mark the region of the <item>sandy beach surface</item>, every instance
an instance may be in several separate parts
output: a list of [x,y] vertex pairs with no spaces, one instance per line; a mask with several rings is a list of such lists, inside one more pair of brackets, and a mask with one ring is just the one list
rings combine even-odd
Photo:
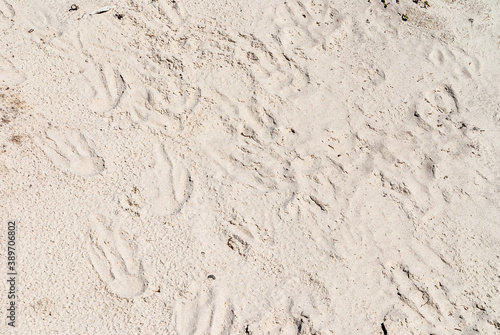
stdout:
[[448,335],[500,334],[500,2],[496,0],[263,0],[107,0],[0,0],[0,274],[1,334],[128,334],[231,335],[423,334]]

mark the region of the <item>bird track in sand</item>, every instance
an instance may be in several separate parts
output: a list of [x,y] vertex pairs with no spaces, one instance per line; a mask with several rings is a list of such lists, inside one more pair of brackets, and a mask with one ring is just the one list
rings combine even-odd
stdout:
[[45,138],[38,138],[35,140],[55,166],[64,171],[86,178],[95,176],[101,174],[105,168],[105,163],[103,158],[96,153],[91,143],[83,134],[76,130],[67,130],[63,131],[55,128],[51,128],[45,132]]
[[122,298],[131,298],[140,296],[146,291],[148,284],[143,274],[144,269],[141,261],[137,257],[137,251],[132,244],[124,239],[121,232],[114,222],[110,222],[109,219],[99,215],[91,218],[91,225],[89,233],[88,250],[91,263],[101,279],[106,285],[111,292]]

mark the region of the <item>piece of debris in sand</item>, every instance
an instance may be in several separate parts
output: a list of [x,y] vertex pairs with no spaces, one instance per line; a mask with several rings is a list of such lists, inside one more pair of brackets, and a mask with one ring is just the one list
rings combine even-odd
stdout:
[[104,7],[103,7],[99,9],[95,10],[94,11],[90,13],[90,15],[99,14],[105,13],[106,12],[110,10],[111,10],[112,7],[108,6]]

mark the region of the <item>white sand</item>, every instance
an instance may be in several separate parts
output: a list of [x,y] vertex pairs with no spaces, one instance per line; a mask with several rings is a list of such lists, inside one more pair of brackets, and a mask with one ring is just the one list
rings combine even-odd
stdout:
[[[7,220],[17,221],[17,327],[7,326],[7,283],[0,292],[2,334],[391,334],[496,334],[500,333],[500,5],[497,0],[431,0],[429,9],[410,0],[391,1],[387,8],[378,0],[235,1],[159,0],[78,0],[79,10],[69,11],[72,1],[36,0],[0,0],[0,197],[2,283],[7,281]],[[107,5],[113,9],[93,16],[88,13]]]

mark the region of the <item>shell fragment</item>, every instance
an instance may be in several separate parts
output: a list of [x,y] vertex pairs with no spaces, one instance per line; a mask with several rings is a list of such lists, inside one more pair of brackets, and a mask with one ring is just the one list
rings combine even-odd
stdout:
[[93,11],[93,12],[90,13],[90,15],[99,14],[105,13],[106,12],[110,10],[111,10],[112,7],[108,6],[104,7],[103,7]]

